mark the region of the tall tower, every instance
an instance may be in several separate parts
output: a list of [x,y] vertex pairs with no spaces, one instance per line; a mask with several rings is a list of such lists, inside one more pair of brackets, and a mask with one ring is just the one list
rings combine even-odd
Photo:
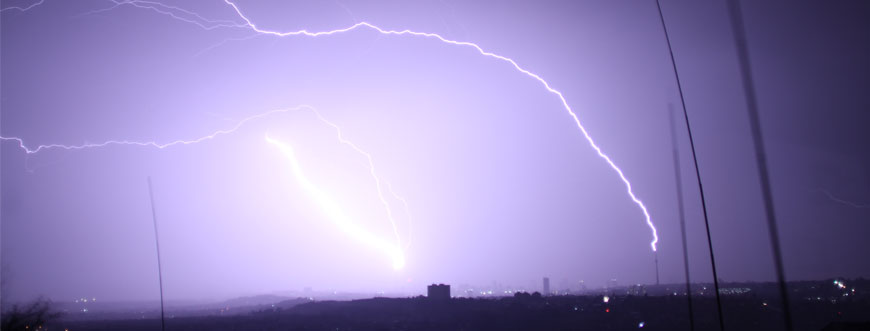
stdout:
[[550,281],[548,277],[544,277],[543,280],[543,292],[542,294],[546,296],[551,294],[550,289]]
[[657,254],[657,250],[654,254],[655,256],[655,268],[656,284],[657,286],[660,285],[659,272],[659,266]]

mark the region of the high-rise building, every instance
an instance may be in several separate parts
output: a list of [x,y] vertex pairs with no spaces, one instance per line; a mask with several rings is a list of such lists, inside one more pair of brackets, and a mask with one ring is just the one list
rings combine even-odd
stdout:
[[543,280],[543,292],[542,294],[546,296],[551,294],[550,289],[550,281],[548,277],[544,277]]
[[450,300],[450,285],[442,284],[433,284],[428,286],[427,296],[431,300]]

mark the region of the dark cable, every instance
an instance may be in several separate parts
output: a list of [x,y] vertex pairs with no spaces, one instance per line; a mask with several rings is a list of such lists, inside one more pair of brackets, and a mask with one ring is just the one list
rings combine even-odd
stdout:
[[683,201],[684,199],[682,187],[682,173],[680,165],[680,160],[674,113],[673,109],[669,104],[669,121],[670,125],[673,149],[673,154],[678,210],[682,240],[683,255],[687,295],[689,318],[690,326],[690,330],[694,331],[694,320],[691,285],[689,264],[687,238],[685,220],[684,204]]
[[153,192],[151,180],[150,175],[147,179],[149,191],[150,203],[151,201],[152,218],[154,227],[155,237],[155,242],[157,254],[158,274],[160,293],[161,315],[161,330],[165,331],[165,325],[164,302],[162,280],[162,270],[160,256],[160,252],[158,236],[157,220],[155,207],[154,202]]
[[659,0],[656,0],[656,3],[662,26],[668,49],[679,94],[689,140],[690,144],[699,191],[704,220],[713,276],[713,281],[717,306],[718,318],[720,330],[725,331],[719,287],[718,276],[712,242],[707,208],[696,152],[693,136],[687,111],[683,92],[674,56],[672,47]]
[[659,252],[655,251],[654,256],[656,276],[656,286],[660,286],[659,270],[658,253]]
[[760,182],[771,246],[774,257],[775,268],[780,295],[782,300],[784,324],[787,330],[793,330],[790,309],[779,240],[766,157],[754,85],[752,78],[744,25],[739,2],[733,0],[727,2],[735,41],[744,92],[750,127],[753,139]]

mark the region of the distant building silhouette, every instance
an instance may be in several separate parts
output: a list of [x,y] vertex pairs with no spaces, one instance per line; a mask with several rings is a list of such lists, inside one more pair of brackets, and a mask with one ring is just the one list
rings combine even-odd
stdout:
[[629,286],[626,292],[629,295],[633,295],[638,296],[647,295],[647,291],[645,286],[641,284],[637,284]]
[[450,300],[450,285],[442,284],[433,284],[428,286],[427,296],[431,300]]
[[617,279],[614,278],[607,281],[606,286],[609,289],[613,289],[619,286],[618,285]]
[[551,295],[550,288],[550,281],[548,277],[544,277],[543,280],[543,295]]

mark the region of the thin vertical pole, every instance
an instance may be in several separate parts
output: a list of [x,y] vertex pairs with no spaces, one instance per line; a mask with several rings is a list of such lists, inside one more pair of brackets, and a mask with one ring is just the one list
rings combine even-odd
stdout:
[[783,307],[784,324],[787,330],[793,330],[787,287],[785,281],[781,250],[773,201],[765,150],[759,117],[756,93],[752,77],[744,24],[739,1],[727,1],[729,14],[731,21],[743,86],[751,133],[752,134],[760,183],[765,210],[770,244],[774,257],[775,268],[778,285]]
[[682,240],[683,255],[686,287],[690,326],[690,330],[694,330],[694,320],[690,274],[687,239],[684,205],[684,196],[682,188],[682,173],[680,163],[679,147],[677,138],[675,121],[676,120],[673,108],[669,104],[669,119],[672,142],[673,150],[673,154],[678,210]]
[[680,98],[681,105],[688,134],[699,191],[705,226],[711,264],[719,324],[720,330],[725,331],[721,300],[719,289],[718,273],[717,272],[709,222],[708,212],[696,152],[696,150],[686,107],[684,95],[675,60],[672,47],[659,0],[656,0],[657,7],[667,46]]
[[657,286],[660,285],[659,270],[658,252],[656,251],[654,255],[655,262],[655,266],[656,284]]
[[149,191],[149,195],[151,204],[152,218],[154,227],[155,241],[157,256],[158,274],[160,293],[161,317],[161,330],[165,331],[165,324],[164,301],[163,293],[162,276],[162,271],[160,255],[160,250],[158,236],[158,232],[156,211],[154,202],[152,182],[151,181],[151,176],[147,176],[147,180]]

